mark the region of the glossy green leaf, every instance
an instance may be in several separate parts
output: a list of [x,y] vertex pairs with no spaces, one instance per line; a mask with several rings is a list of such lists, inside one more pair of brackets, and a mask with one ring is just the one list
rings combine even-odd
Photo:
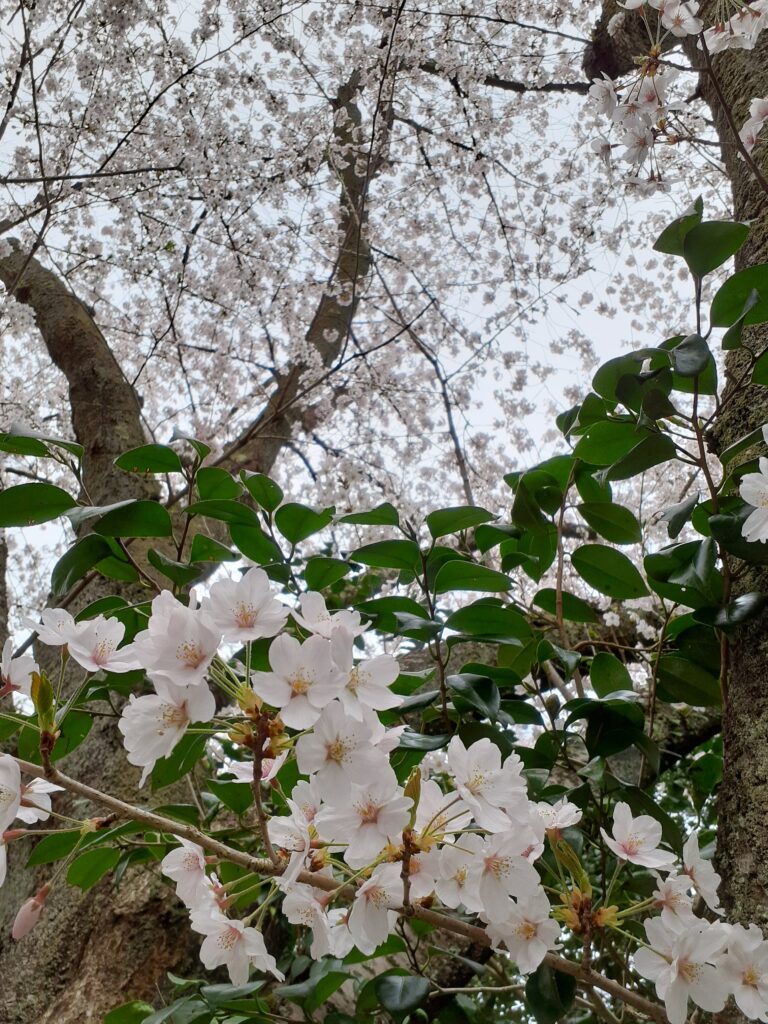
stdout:
[[657,683],[657,696],[662,700],[669,702],[682,702],[698,707],[717,706],[722,702],[718,677],[707,669],[689,659],[678,654],[663,654],[658,662]]
[[572,565],[585,582],[600,592],[614,599],[623,600],[641,597],[649,593],[639,572],[632,562],[622,553],[606,546],[589,544],[576,549],[571,556]]
[[233,499],[239,498],[244,490],[229,473],[218,467],[203,467],[198,470],[195,480],[200,500]]
[[231,526],[260,527],[260,521],[258,515],[254,509],[240,501],[228,499],[207,499],[192,504],[184,510],[190,516],[198,515],[224,522]]
[[145,1021],[147,1017],[153,1013],[153,1009],[148,1003],[141,1001],[130,1001],[108,1012],[103,1019],[103,1024],[141,1024]]
[[399,749],[408,749],[428,751],[439,749],[447,745],[451,738],[450,734],[444,735],[433,735],[418,733],[407,728],[400,736]]
[[673,255],[683,256],[685,249],[685,240],[688,234],[701,223],[703,212],[703,199],[699,196],[691,206],[679,217],[672,221],[662,232],[652,247],[656,251]]
[[633,513],[629,509],[611,502],[586,502],[577,506],[578,511],[593,530],[608,541],[618,544],[629,544],[638,543],[641,539],[641,530],[640,525]]
[[620,400],[617,391],[620,379],[627,375],[635,375],[644,372],[651,372],[663,367],[669,367],[669,357],[659,348],[645,348],[608,360],[600,366],[593,377],[592,384],[594,391],[607,402],[615,403]]
[[203,571],[199,565],[190,565],[173,560],[157,550],[150,548],[147,554],[148,562],[156,569],[179,587],[185,587],[202,577]]
[[67,856],[77,846],[82,834],[78,829],[57,831],[40,839],[33,849],[27,861],[27,867],[31,867],[54,862]]
[[101,535],[121,538],[142,537],[157,537],[172,536],[172,526],[170,516],[165,507],[155,501],[141,500],[117,508],[101,517],[94,526],[94,530]]
[[741,347],[743,331],[745,324],[745,320],[750,311],[756,307],[760,301],[760,294],[753,288],[748,296],[741,314],[737,320],[731,325],[725,333],[722,340],[722,348],[726,351],[734,350]]
[[713,327],[731,327],[741,316],[745,306],[753,290],[758,292],[759,300],[748,312],[743,321],[746,326],[768,322],[768,263],[749,267],[734,274],[726,280],[714,296],[710,313],[710,320]]
[[[493,721],[498,715],[500,703],[500,695],[496,683],[485,677],[468,673],[448,675],[447,680],[448,689],[460,698],[483,716]],[[454,701],[456,708],[460,710],[459,702]]]
[[677,374],[683,377],[697,377],[705,371],[709,362],[711,355],[707,342],[699,335],[692,334],[679,343],[671,352],[674,367]]
[[445,623],[447,628],[456,632],[489,639],[505,640],[526,639],[531,635],[531,628],[526,619],[520,612],[508,605],[502,605],[496,600],[483,599],[459,609],[449,615]]
[[399,514],[391,503],[386,502],[366,511],[346,514],[339,517],[338,522],[347,524],[368,525],[380,525],[399,526]]
[[520,538],[521,531],[516,527],[509,525],[493,525],[485,524],[477,527],[475,531],[475,542],[481,553],[485,553],[509,538]]
[[267,476],[259,473],[250,473],[243,471],[240,476],[242,482],[253,499],[265,510],[270,513],[274,512],[283,500],[284,495],[282,490],[277,483]]
[[355,550],[350,554],[350,559],[373,567],[406,570],[417,572],[421,567],[421,557],[418,545],[413,540],[393,540],[381,541],[366,545]]
[[654,434],[648,436],[623,457],[609,467],[605,475],[606,481],[617,481],[631,478],[655,466],[675,458],[677,454],[671,438],[664,434]]
[[748,224],[728,221],[712,221],[696,225],[684,236],[683,255],[692,274],[700,278],[721,266],[739,250],[747,239],[750,229]]
[[234,561],[238,560],[238,555],[225,545],[198,532],[193,538],[189,556],[191,562],[217,562]]
[[755,565],[763,565],[768,564],[768,544],[755,541],[747,541],[743,536],[742,531],[744,523],[753,510],[751,506],[744,505],[740,510],[729,515],[711,515],[708,522],[712,536],[730,553]]
[[39,524],[53,520],[75,507],[77,503],[73,497],[61,488],[45,483],[26,483],[13,486],[0,491],[0,527],[24,527]]
[[178,473],[182,472],[182,465],[178,455],[172,448],[158,444],[148,444],[127,451],[114,460],[114,466],[126,472],[155,474]]
[[599,652],[592,660],[590,671],[590,681],[593,688],[599,697],[605,697],[617,691],[630,691],[634,689],[631,677],[625,665],[611,653]]
[[428,514],[425,521],[430,533],[434,539],[460,532],[490,521],[495,518],[493,513],[479,507],[469,506],[458,506],[435,511]]
[[195,767],[198,763],[205,750],[206,738],[204,734],[192,734],[186,733],[170,754],[158,760],[150,776],[152,789],[154,791],[171,784],[181,778]]
[[12,424],[8,432],[0,434],[0,450],[7,451],[11,453],[41,457],[51,456],[50,448],[60,448],[75,456],[76,460],[81,461],[84,450],[82,445],[74,441],[44,434],[17,422]]
[[752,371],[751,378],[752,383],[764,386],[768,386],[768,351],[765,351],[756,361]]
[[112,550],[105,539],[95,534],[89,534],[77,542],[61,557],[52,570],[51,583],[52,594],[57,597],[64,595],[69,589],[98,563],[103,559],[112,556]]
[[458,560],[452,560],[442,565],[437,574],[434,585],[436,595],[456,591],[504,592],[510,590],[512,586],[510,579],[504,574],[473,562]]
[[174,429],[171,439],[171,441],[183,441],[190,445],[196,453],[200,461],[204,459],[210,454],[211,450],[210,446],[205,443],[187,435],[178,429]]
[[67,872],[67,882],[86,891],[93,887],[104,875],[114,869],[120,859],[121,850],[111,847],[105,847],[86,851],[79,855],[72,863]]
[[254,799],[251,787],[247,783],[223,780],[210,780],[207,784],[207,788],[228,808],[238,815],[244,814],[252,804]]
[[738,596],[727,604],[719,607],[701,608],[694,612],[694,620],[725,630],[738,626],[760,615],[768,602],[768,597],[762,593],[752,592]]
[[297,544],[320,531],[332,521],[334,513],[333,507],[325,508],[319,512],[309,507],[296,503],[286,503],[276,510],[274,518],[276,527],[285,538],[292,544]]
[[375,989],[382,1007],[397,1018],[401,1018],[411,1013],[421,1005],[427,997],[431,987],[428,979],[421,976],[409,976],[385,975],[376,978],[374,982]]
[[232,542],[241,553],[260,565],[264,565],[281,561],[282,555],[280,548],[258,525],[247,525],[231,524],[229,529]]
[[[562,609],[564,618],[570,621],[594,623],[598,621],[598,617],[593,608],[587,602],[563,589],[562,594]],[[557,593],[555,588],[543,588],[537,592],[533,599],[533,604],[555,617],[557,612]]]
[[698,503],[700,495],[697,493],[686,499],[664,510],[660,517],[661,520],[667,522],[668,536],[673,539],[677,537],[682,530],[684,526],[690,519],[694,509]]
[[574,455],[586,463],[596,466],[608,466],[616,462],[639,444],[645,434],[638,432],[635,423],[611,420],[596,423],[589,427],[575,446]]
[[574,978],[556,971],[545,964],[541,964],[536,971],[528,976],[525,987],[525,1001],[539,1024],[554,1024],[568,1013],[573,1005],[576,994],[576,982]]
[[317,556],[307,561],[303,574],[306,583],[310,590],[319,591],[344,578],[351,570],[349,563],[343,560],[335,558]]

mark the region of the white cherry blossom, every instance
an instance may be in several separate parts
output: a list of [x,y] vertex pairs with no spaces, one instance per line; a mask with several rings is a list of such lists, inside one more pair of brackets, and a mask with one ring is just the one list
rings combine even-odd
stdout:
[[290,887],[283,900],[282,910],[289,922],[311,928],[313,936],[309,954],[316,960],[325,956],[334,955],[334,943],[331,933],[331,925],[324,904],[318,899],[316,890],[305,884],[295,884]]
[[503,830],[510,827],[510,819],[501,808],[512,802],[515,789],[522,794],[519,772],[519,758],[508,758],[509,767],[501,765],[501,753],[498,747],[485,737],[477,741],[467,749],[458,737],[454,736],[449,743],[447,754],[449,766],[458,792],[478,823],[485,828],[493,830]]
[[371,744],[371,731],[364,722],[349,718],[339,701],[335,700],[326,706],[311,732],[300,737],[296,744],[296,755],[299,771],[303,774],[315,774],[324,798],[329,801],[342,801],[349,797],[351,782],[375,778],[380,772],[389,770],[389,763],[385,754]]
[[56,608],[47,608],[42,611],[39,623],[30,617],[25,617],[23,621],[26,626],[35,631],[39,641],[49,646],[62,646],[67,644],[74,638],[81,627],[83,623],[76,623],[72,615],[64,609]]
[[717,891],[721,881],[721,877],[715,870],[710,860],[703,858],[700,853],[697,834],[693,831],[683,846],[683,857],[684,871],[689,877],[694,887],[709,908],[714,912],[720,914],[724,912],[720,905]]
[[290,812],[289,815],[274,816],[269,819],[267,826],[270,839],[275,846],[289,854],[289,863],[278,880],[278,885],[285,890],[291,886],[304,866],[311,848],[312,834],[310,830],[310,821],[302,808],[290,797],[287,801]]
[[550,903],[543,889],[539,887],[532,892],[515,900],[507,899],[505,911],[488,924],[486,931],[494,947],[504,944],[521,973],[528,974],[536,970],[543,960],[547,952],[556,949],[560,931],[559,925],[550,917]]
[[521,827],[512,832],[494,834],[485,842],[479,863],[472,864],[477,881],[478,891],[485,915],[493,922],[505,914],[507,905],[506,896],[522,897],[535,890],[539,883],[538,872],[522,853],[531,845],[531,830]]
[[152,612],[147,629],[138,633],[133,641],[134,653],[153,681],[176,686],[194,686],[202,684],[221,641],[221,634],[215,632],[208,627],[198,611],[181,603],[168,591],[163,591],[152,601]]
[[307,729],[316,723],[324,707],[339,694],[343,684],[342,678],[332,660],[329,641],[319,636],[311,636],[303,644],[286,633],[276,638],[270,646],[269,657],[272,672],[258,671],[251,674],[251,682],[254,692],[272,706],[279,709],[282,721],[293,729]]
[[688,921],[694,920],[693,905],[689,892],[692,882],[687,876],[671,874],[664,879],[656,873],[657,886],[653,893],[654,901],[654,907],[661,911],[661,920],[667,925],[672,917]]
[[16,759],[8,754],[0,754],[0,833],[4,832],[17,816],[21,801],[21,793],[22,787],[20,770]]
[[753,542],[768,542],[768,458],[762,457],[759,460],[759,472],[747,474],[741,479],[739,491],[741,497],[749,505],[754,507],[754,511],[747,517],[742,527],[742,534],[746,540]]
[[764,941],[763,933],[757,925],[752,924],[747,928],[737,924],[732,926],[728,940],[727,952],[717,960],[718,971],[728,983],[737,1005],[744,1015],[751,1019],[768,1020],[768,942]]
[[478,886],[484,850],[484,842],[480,836],[471,833],[462,836],[453,844],[446,844],[440,849],[439,872],[435,885],[435,890],[442,903],[447,907],[454,908],[463,905],[469,912],[479,912],[483,910],[483,904],[480,899]]
[[297,623],[311,633],[329,639],[338,631],[343,630],[348,636],[349,641],[360,635],[367,629],[367,625],[362,625],[360,613],[347,609],[331,612],[327,609],[326,602],[322,595],[316,592],[307,592],[299,596],[299,605],[300,611],[291,610],[291,614]]
[[348,920],[348,926],[358,948],[363,953],[370,954],[385,941],[392,930],[397,919],[394,909],[402,904],[403,894],[403,884],[400,875],[401,869],[400,864],[382,864],[375,869],[370,878],[358,888]]
[[641,815],[634,819],[628,804],[619,801],[614,808],[613,837],[601,828],[601,834],[606,844],[619,859],[647,868],[670,868],[675,859],[674,853],[659,848],[662,834],[661,824],[649,815]]
[[32,673],[39,672],[39,668],[33,657],[25,655],[13,658],[13,642],[9,636],[4,643],[0,663],[0,693],[4,691],[8,692],[13,691],[20,692],[28,697],[31,693]]
[[258,567],[252,567],[245,572],[239,580],[221,580],[211,586],[209,595],[203,598],[200,611],[203,618],[213,632],[223,635],[225,640],[244,642],[277,635],[285,624],[290,611],[275,598],[269,578],[264,570]]
[[18,820],[28,824],[47,820],[51,812],[51,794],[63,791],[63,787],[51,783],[44,779],[37,778],[28,783],[21,785],[21,803],[16,816]]
[[576,805],[570,803],[566,797],[562,797],[554,804],[540,801],[536,804],[536,808],[546,830],[558,833],[563,829],[574,826],[581,820],[582,812]]
[[447,831],[460,831],[467,827],[471,820],[471,813],[461,799],[454,792],[443,793],[435,780],[428,779],[421,782],[419,800],[414,827],[420,838],[421,845],[444,841]]
[[79,623],[79,628],[74,636],[68,642],[69,655],[89,672],[103,671],[117,673],[122,673],[136,670],[141,666],[131,645],[117,649],[125,634],[125,625],[116,618],[106,618],[102,614]]
[[257,929],[243,925],[242,921],[228,918],[217,909],[208,907],[191,915],[191,928],[205,937],[200,950],[200,959],[207,970],[226,965],[232,985],[242,986],[247,982],[251,965],[261,972],[269,972],[282,981],[285,976],[277,970],[275,958],[267,953],[262,934]]
[[315,823],[319,836],[328,842],[348,844],[344,856],[347,864],[354,868],[360,868],[372,862],[390,841],[399,841],[400,832],[408,825],[411,799],[404,796],[391,769],[387,768],[376,780],[362,785],[352,783],[350,799],[342,805],[324,807],[317,815]]
[[336,630],[331,637],[332,653],[334,661],[343,677],[343,688],[340,694],[341,701],[347,714],[361,721],[368,710],[386,710],[399,706],[404,698],[391,690],[391,684],[398,678],[400,671],[399,664],[395,658],[386,654],[354,663],[351,634],[344,630]]
[[180,846],[167,854],[161,862],[160,867],[163,874],[176,882],[176,895],[189,907],[195,908],[204,901],[209,891],[209,885],[206,873],[205,853],[200,846],[179,836]]

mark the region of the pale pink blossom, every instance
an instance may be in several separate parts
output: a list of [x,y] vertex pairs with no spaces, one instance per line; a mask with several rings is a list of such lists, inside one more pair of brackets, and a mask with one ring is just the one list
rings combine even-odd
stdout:
[[215,632],[206,625],[199,611],[181,604],[169,591],[163,591],[152,601],[152,612],[147,629],[138,633],[133,643],[134,653],[153,681],[176,686],[196,686],[202,683],[221,642],[221,634]]
[[28,824],[47,820],[51,812],[51,794],[63,791],[63,787],[51,783],[44,779],[37,778],[21,786],[21,803],[16,816],[18,820]]
[[193,930],[206,936],[200,950],[200,959],[207,970],[226,965],[232,985],[241,986],[247,982],[250,967],[254,966],[258,971],[271,973],[279,980],[284,980],[284,975],[277,969],[275,960],[266,950],[262,934],[257,929],[243,925],[242,921],[228,918],[217,909],[207,906],[201,911],[192,913],[191,924]]
[[261,638],[276,636],[284,626],[290,611],[275,598],[269,578],[264,570],[258,567],[252,567],[245,572],[239,580],[222,580],[211,585],[209,596],[203,598],[200,611],[204,620],[215,633],[223,635],[224,639],[243,643]]
[[358,888],[348,920],[348,926],[358,949],[365,954],[370,954],[385,941],[392,930],[397,919],[394,909],[402,905],[403,895],[403,884],[400,875],[402,866],[393,863],[381,865],[375,869],[370,878]]
[[454,908],[463,905],[469,912],[479,912],[483,910],[483,904],[480,898],[478,885],[483,861],[484,843],[481,837],[470,833],[459,838],[455,844],[446,844],[439,851],[439,873],[435,885],[435,890],[442,903],[447,907]]
[[507,896],[523,897],[533,892],[540,883],[537,871],[523,853],[531,844],[531,830],[521,827],[512,832],[494,834],[486,840],[479,862],[473,863],[473,871],[476,877],[479,896],[485,916],[494,921],[506,912]]
[[683,876],[670,874],[664,879],[656,873],[657,886],[653,893],[654,901],[654,907],[661,911],[661,920],[668,925],[671,917],[689,921],[694,920],[692,900],[689,894],[691,880],[687,876]]
[[759,460],[759,472],[747,474],[741,479],[739,491],[741,497],[749,505],[754,507],[754,511],[747,517],[742,527],[742,535],[747,541],[756,542],[768,542],[768,458],[762,457]]
[[593,79],[589,90],[589,94],[596,103],[598,112],[605,115],[612,115],[616,108],[617,104],[617,99],[613,81],[603,72],[603,77]]
[[719,898],[717,892],[722,878],[715,870],[710,860],[703,858],[700,853],[697,834],[693,831],[683,846],[683,857],[684,871],[689,877],[694,887],[709,908],[714,912],[720,914],[724,912],[719,903]]
[[267,826],[270,839],[273,845],[289,854],[289,861],[277,883],[285,891],[294,883],[298,875],[305,866],[306,858],[311,849],[311,843],[314,830],[301,807],[290,797],[287,801],[290,815],[274,816],[269,819]]
[[327,609],[326,602],[322,595],[316,592],[306,592],[299,597],[299,612],[292,610],[291,614],[298,624],[313,634],[329,639],[339,630],[344,630],[348,635],[350,640],[361,634],[367,629],[367,625],[361,625],[361,618],[360,613],[349,610],[341,610],[332,612]]
[[661,17],[662,25],[675,36],[681,38],[687,35],[697,35],[703,30],[703,20],[697,16],[700,4],[694,0],[682,0],[678,2],[666,3]]
[[371,744],[371,732],[365,723],[349,717],[337,699],[326,706],[311,732],[300,737],[296,744],[296,755],[299,771],[303,774],[315,774],[324,798],[329,801],[344,801],[349,795],[352,781],[359,783],[373,780],[382,772],[389,770],[389,763],[385,754]]
[[14,658],[12,638],[8,637],[4,643],[0,663],[0,692],[20,692],[27,696],[31,694],[32,674],[39,672],[39,668],[33,657],[26,655]]
[[270,646],[269,657],[272,672],[258,671],[251,674],[251,683],[255,693],[273,707],[277,708],[284,723],[291,728],[307,729],[316,723],[323,708],[340,693],[344,681],[332,660],[330,643],[320,636],[311,636],[303,644],[286,634],[277,637]]
[[131,644],[118,650],[125,632],[125,625],[116,618],[107,618],[102,615],[80,622],[76,635],[68,641],[68,649],[71,657],[89,672],[103,671],[117,673],[129,672],[141,667]]
[[422,780],[420,788],[420,793],[414,826],[421,839],[422,844],[437,841],[443,842],[447,833],[462,830],[468,826],[471,820],[471,813],[460,798],[453,792],[444,794],[435,780]]
[[486,930],[494,949],[503,943],[522,974],[529,974],[536,970],[548,952],[556,949],[560,931],[559,925],[550,917],[551,906],[544,890],[539,886],[530,893],[515,900],[507,899],[504,912],[499,914],[496,920],[489,923]]
[[334,955],[334,943],[331,933],[331,926],[324,904],[318,899],[316,890],[305,884],[294,884],[287,892],[283,900],[282,909],[286,918],[290,923],[304,926],[311,929],[313,938],[310,948],[310,954],[315,960],[325,956]]
[[74,638],[81,627],[83,623],[76,623],[72,615],[62,608],[45,608],[40,615],[41,622],[37,622],[29,616],[24,619],[24,624],[36,632],[40,642],[50,646],[62,646],[67,644]]
[[0,754],[0,833],[4,832],[17,816],[21,801],[21,791],[22,787],[20,770],[16,759],[8,754]]
[[197,907],[206,897],[209,890],[204,851],[200,846],[179,836],[180,846],[166,854],[160,865],[162,873],[176,882],[176,895],[189,907]]
[[[262,758],[261,767],[261,783],[269,783],[275,778],[288,757],[288,751],[284,751],[276,758]],[[232,781],[251,784],[253,780],[253,762],[232,761],[225,770],[236,777]]]
[[669,868],[675,859],[674,853],[659,848],[662,834],[661,824],[649,815],[641,815],[634,819],[628,804],[619,801],[614,808],[613,837],[601,828],[601,834],[606,844],[619,859],[647,868]]
[[395,658],[385,654],[354,664],[351,634],[345,630],[337,630],[331,637],[333,659],[343,677],[343,688],[340,693],[340,698],[347,714],[361,721],[367,710],[386,710],[399,706],[404,698],[391,690],[391,684],[398,678],[400,671],[399,664]]
[[360,868],[372,862],[390,841],[398,841],[403,829],[407,826],[412,800],[404,796],[391,769],[387,768],[376,780],[362,785],[352,784],[350,798],[342,805],[325,807],[316,815],[315,824],[320,837],[330,843],[347,844],[344,856],[347,864],[354,868]]
[[47,897],[50,890],[49,886],[44,886],[32,897],[24,902],[17,913],[12,926],[11,935],[14,940],[19,940],[26,936],[35,926],[39,920],[44,908]]
[[458,793],[481,827],[493,830],[504,830],[510,827],[509,817],[502,810],[510,801],[514,790],[522,791],[519,780],[519,758],[509,758],[502,769],[500,749],[487,738],[480,739],[467,748],[458,737],[454,736],[449,744],[447,754],[448,762]]
[[768,942],[764,941],[763,933],[757,925],[751,923],[748,929],[736,923],[731,928],[726,953],[717,960],[718,971],[728,984],[738,1007],[747,1018],[768,1021]]
[[569,802],[566,797],[563,797],[554,804],[543,802],[538,802],[535,807],[547,831],[559,833],[565,828],[571,827],[581,821],[582,811],[577,806]]

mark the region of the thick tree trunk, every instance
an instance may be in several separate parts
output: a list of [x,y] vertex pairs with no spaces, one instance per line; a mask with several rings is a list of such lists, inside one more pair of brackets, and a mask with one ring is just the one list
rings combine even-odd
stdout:
[[[756,922],[768,933],[768,830],[765,811],[768,795],[768,615],[764,614],[738,631],[730,646],[727,702],[723,712],[724,772],[718,803],[717,867],[722,876],[721,896],[731,921]],[[736,258],[737,269],[768,262],[768,197],[738,154],[728,117],[711,76],[705,71],[698,77],[701,94],[710,106],[722,149],[722,156],[732,189],[734,218],[751,222],[752,228],[748,242]],[[763,32],[754,51],[732,50],[713,57],[715,73],[726,104],[739,128],[747,118],[750,99],[768,95],[768,33]],[[729,352],[725,364],[727,402],[712,440],[717,451],[768,421],[768,389],[759,386],[733,387],[742,376],[746,362],[744,352]],[[626,73],[631,67],[634,16],[627,14],[626,31],[611,39],[605,32],[608,19],[618,10],[614,0],[608,0],[584,65],[590,73]],[[768,594],[768,570],[754,568],[738,580],[736,592],[761,591]],[[745,330],[745,343],[755,352],[768,348],[768,326],[764,325]],[[685,43],[688,55],[695,67],[704,67],[704,56],[692,38]],[[768,147],[762,142],[753,153],[764,175],[768,172]],[[712,2],[702,5],[705,17],[711,16]],[[745,453],[743,459],[753,458],[757,450]]]

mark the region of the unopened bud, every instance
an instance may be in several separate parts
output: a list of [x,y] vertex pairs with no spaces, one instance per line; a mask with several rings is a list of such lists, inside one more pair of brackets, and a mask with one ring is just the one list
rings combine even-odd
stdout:
[[7,843],[17,839],[22,838],[28,834],[31,830],[20,828],[6,830],[2,835],[2,842]]
[[36,925],[42,913],[50,887],[45,885],[31,898],[22,905],[17,913],[13,924],[11,933],[14,940],[19,940],[28,934]]

